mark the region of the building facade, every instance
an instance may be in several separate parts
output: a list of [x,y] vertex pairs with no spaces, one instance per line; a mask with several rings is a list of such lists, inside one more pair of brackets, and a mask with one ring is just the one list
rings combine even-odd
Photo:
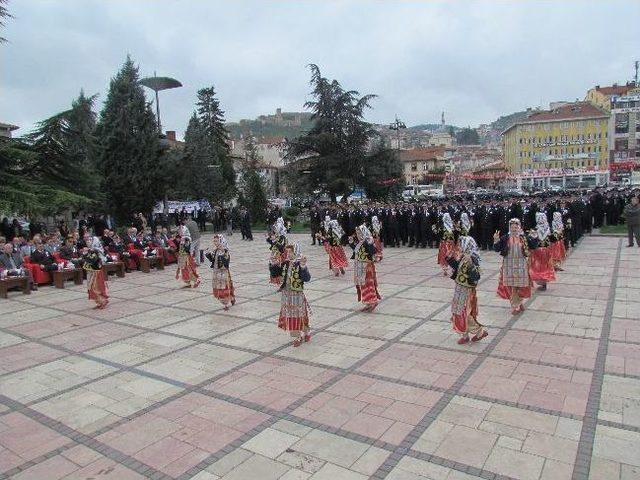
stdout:
[[8,138],[12,138],[12,132],[18,129],[19,127],[15,125],[0,122],[0,137]]
[[611,102],[612,98],[625,95],[632,89],[635,87],[635,83],[629,81],[626,85],[620,85],[614,84],[610,86],[602,87],[598,85],[588,90],[585,100],[602,109],[608,112],[611,110]]
[[440,146],[436,147],[430,147],[401,150],[399,152],[399,157],[403,165],[403,174],[406,184],[411,185],[424,184],[431,183],[428,176],[433,173],[444,174],[448,162],[453,152],[453,149]]
[[614,97],[612,100],[611,113],[608,130],[609,140],[609,160],[612,165],[617,164],[626,163],[630,165],[636,164],[640,164],[640,88],[630,90],[626,95]]
[[506,165],[512,173],[528,173],[558,169],[570,172],[578,169],[597,170],[607,170],[609,157],[608,148],[608,131],[609,113],[589,102],[574,102],[547,111],[533,111],[527,118],[516,123],[503,132],[503,152]]
[[[280,169],[284,166],[284,158],[283,144],[286,138],[279,136],[274,137],[263,137],[255,139],[259,162],[258,171],[263,181],[267,195],[272,197],[279,194],[281,189],[279,182]],[[231,141],[231,152],[234,159],[234,168],[236,172],[240,172],[242,168],[242,163],[246,155],[244,147],[245,143],[244,139]]]

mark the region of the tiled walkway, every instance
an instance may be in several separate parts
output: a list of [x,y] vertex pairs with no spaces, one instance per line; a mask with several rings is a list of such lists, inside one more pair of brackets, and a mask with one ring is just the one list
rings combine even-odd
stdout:
[[21,480],[93,479],[356,480],[370,478],[396,480],[464,480],[481,478],[630,480],[640,478],[640,252],[613,238],[586,238],[572,254],[547,292],[534,294],[522,316],[512,318],[508,304],[495,296],[500,256],[484,253],[482,284],[478,287],[481,320],[491,335],[478,344],[457,346],[448,321],[453,284],[435,266],[436,250],[387,249],[377,272],[383,301],[374,314],[359,313],[350,271],[338,279],[329,274],[324,249],[308,246],[309,236],[292,236],[303,243],[313,278],[306,291],[312,310],[313,340],[294,350],[287,335],[276,328],[280,297],[267,283],[267,245],[259,238],[251,244],[232,236],[232,270],[239,304],[226,313],[210,295],[209,269],[201,269],[206,279],[197,290],[183,290],[174,278],[175,266],[148,274],[136,272],[109,282],[112,302],[107,310],[92,310],[83,288],[68,283],[64,291],[45,286],[28,297],[16,292],[0,302],[0,477]]

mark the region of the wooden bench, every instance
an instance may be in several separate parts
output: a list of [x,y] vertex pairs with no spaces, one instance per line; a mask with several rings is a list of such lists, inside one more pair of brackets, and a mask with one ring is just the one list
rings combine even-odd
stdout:
[[155,268],[158,270],[164,270],[164,257],[153,256],[151,257],[140,257],[140,267],[141,271],[145,273],[149,273],[151,268]]
[[76,285],[83,285],[83,270],[79,268],[73,269],[56,270],[51,272],[52,273],[54,286],[61,289],[64,288],[64,281],[73,279]]
[[8,289],[15,287],[21,287],[24,294],[30,294],[31,290],[28,277],[24,276],[17,276],[15,277],[7,277],[4,279],[0,280],[0,297],[4,298],[8,298]]
[[115,262],[108,262],[103,264],[103,270],[107,278],[110,273],[114,273],[121,278],[125,277],[125,267],[124,262],[117,261]]

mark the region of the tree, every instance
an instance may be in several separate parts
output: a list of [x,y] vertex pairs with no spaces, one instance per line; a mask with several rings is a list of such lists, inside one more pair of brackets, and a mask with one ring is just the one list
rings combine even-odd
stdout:
[[455,136],[457,144],[460,145],[478,145],[480,142],[479,136],[476,130],[468,127],[457,132]]
[[95,127],[95,114],[92,110],[96,95],[87,98],[81,90],[79,97],[72,102],[72,108],[37,123],[35,130],[24,138],[38,155],[32,171],[36,174],[39,180],[54,187],[74,192],[79,195],[97,200],[100,192],[100,179],[93,163],[93,153],[95,149],[95,138],[93,134]]
[[[0,27],[4,27],[5,25],[5,19],[9,19],[14,17],[9,13],[5,5],[9,2],[6,0],[0,0]],[[6,38],[2,37],[0,37],[0,43],[4,43],[7,42]]]
[[401,193],[403,183],[403,166],[399,158],[396,150],[389,149],[385,144],[384,139],[380,138],[376,143],[372,152],[365,165],[365,173],[363,185],[368,198],[376,200],[391,198]]
[[97,147],[97,165],[104,178],[103,189],[106,195],[107,204],[118,220],[125,221],[135,212],[150,212],[157,200],[162,198],[165,187],[163,173],[158,167],[160,151],[155,117],[140,85],[138,69],[128,55],[125,63],[110,83],[109,91],[96,129]]
[[0,211],[11,212],[33,216],[54,214],[66,208],[73,207],[79,208],[85,206],[89,203],[89,199],[58,187],[42,182],[38,177],[35,166],[37,165],[39,154],[28,144],[21,139],[12,139],[0,138]]
[[[357,186],[364,184],[367,179],[367,170],[371,167],[370,163],[380,159],[369,151],[370,140],[377,134],[370,124],[364,121],[364,111],[368,108],[375,95],[361,95],[356,91],[345,91],[338,81],[328,79],[322,76],[318,66],[310,64],[312,93],[314,99],[304,105],[313,112],[312,119],[315,123],[309,132],[287,143],[285,158],[291,170],[288,176],[297,175],[300,180],[304,171],[303,189],[310,193],[319,188],[329,194],[335,200],[336,196],[342,194],[345,201]],[[299,181],[294,183],[293,189],[301,187]]]
[[215,91],[213,85],[212,87],[200,89],[197,93],[197,115],[204,137],[207,154],[211,154],[211,163],[215,165],[219,165],[219,172],[222,182],[220,186],[221,190],[215,192],[215,195],[221,199],[228,199],[234,196],[235,192],[235,172],[233,166],[233,162],[230,154],[229,135],[225,127],[224,112],[220,107],[220,102],[215,96]]
[[240,194],[241,203],[248,208],[254,221],[264,221],[268,202],[263,182],[258,170],[261,159],[258,153],[255,141],[252,135],[248,135],[245,140],[244,147],[245,157],[242,163],[242,170]]

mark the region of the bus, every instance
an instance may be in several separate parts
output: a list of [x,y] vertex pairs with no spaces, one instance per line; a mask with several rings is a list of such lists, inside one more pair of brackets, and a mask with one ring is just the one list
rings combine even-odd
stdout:
[[406,185],[402,193],[402,197],[405,199],[409,199],[415,197],[442,197],[444,194],[444,188],[442,184],[428,184],[424,185]]

